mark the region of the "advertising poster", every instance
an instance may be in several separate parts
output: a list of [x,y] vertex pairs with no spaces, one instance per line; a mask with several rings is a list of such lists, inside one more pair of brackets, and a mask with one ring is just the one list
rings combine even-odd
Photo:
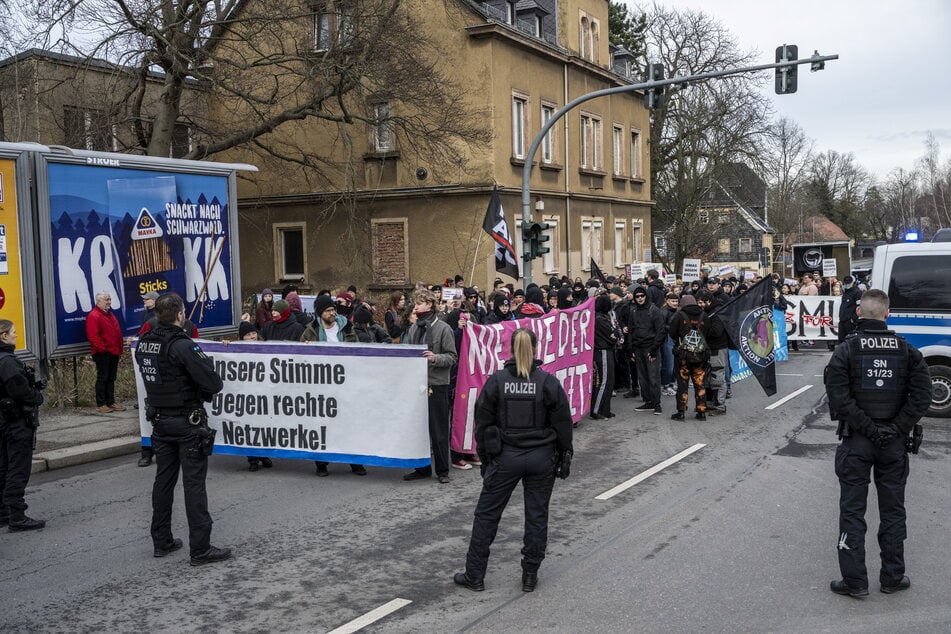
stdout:
[[538,344],[537,357],[542,363],[542,368],[560,380],[570,402],[572,421],[577,422],[590,412],[593,378],[594,300],[590,299],[577,307],[552,313],[537,319],[522,319],[487,325],[468,324],[464,331],[460,348],[458,372],[453,404],[451,443],[452,450],[464,453],[476,453],[475,438],[474,407],[481,389],[490,376],[503,367],[505,361],[511,357],[511,337],[517,328],[530,328],[536,335]]
[[[424,467],[431,462],[428,423],[427,361],[422,355],[425,346],[409,345],[334,343],[234,342],[227,344],[200,340],[201,349],[211,357],[225,387],[204,406],[210,427],[217,430],[214,454],[301,459],[402,468]],[[145,390],[139,367],[135,367],[143,445],[151,445],[151,425],[145,418]]]
[[27,341],[26,332],[25,311],[19,237],[19,220],[17,211],[16,172],[15,161],[11,159],[0,159],[0,319],[7,319],[13,322],[18,334],[16,350],[25,350]]
[[200,328],[230,326],[234,320],[234,298],[231,242],[233,228],[229,226],[229,176],[166,172],[131,168],[51,162],[47,165],[52,245],[51,244],[57,345],[85,344],[85,317],[95,304],[96,293],[109,293],[124,336],[134,335],[139,330],[144,310],[140,296],[150,291],[179,293],[186,302],[186,315]]

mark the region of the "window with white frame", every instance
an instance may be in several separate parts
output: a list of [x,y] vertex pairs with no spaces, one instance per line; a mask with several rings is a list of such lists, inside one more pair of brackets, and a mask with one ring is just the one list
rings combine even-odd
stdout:
[[526,132],[527,124],[526,117],[527,97],[520,95],[513,95],[513,156],[516,158],[524,158],[526,153]]
[[588,54],[588,36],[590,28],[588,17],[584,14],[582,14],[580,20],[580,28],[579,49],[580,57],[587,60]]
[[[552,163],[554,160],[554,125],[544,136],[541,144],[542,154],[542,163]],[[543,104],[541,108],[541,122],[542,128],[550,121],[555,111],[555,107],[548,104]]]
[[582,220],[582,236],[581,243],[582,269],[586,271],[590,270],[590,262],[592,258],[600,265],[603,260],[602,254],[603,220],[600,218],[587,218]]
[[615,221],[615,238],[614,242],[615,258],[615,267],[623,267],[627,262],[625,261],[627,241],[626,240],[626,225],[625,221]]
[[601,168],[602,161],[601,156],[601,120],[594,115],[586,114],[581,114],[581,167],[586,169],[597,170]]
[[640,176],[639,172],[640,164],[639,158],[640,156],[640,133],[637,131],[631,131],[631,138],[630,150],[631,162],[631,169],[630,173],[632,177],[636,178]]
[[623,142],[624,132],[621,126],[615,125],[613,128],[613,144],[614,176],[622,175],[624,172]]
[[374,124],[372,128],[372,133],[373,147],[375,152],[386,152],[394,149],[392,129],[392,122],[390,118],[390,104],[387,102],[382,102],[373,105],[373,118]]
[[642,224],[636,221],[632,223],[632,234],[631,238],[632,252],[632,262],[641,262],[643,253],[641,239],[642,241],[643,229]]
[[319,52],[328,50],[339,44],[347,45],[351,42],[353,35],[353,8],[349,4],[348,0],[325,0],[314,5],[314,50]]
[[598,59],[600,36],[600,24],[599,20],[582,11],[580,14],[579,27],[580,25],[579,38],[579,53],[581,58],[597,63]]
[[305,277],[306,265],[306,253],[304,245],[304,237],[306,233],[306,223],[274,223],[274,246],[276,273],[279,280],[290,279],[300,279]]
[[517,13],[516,8],[517,4],[516,0],[506,0],[506,22],[511,25],[515,25],[517,21]]
[[752,238],[738,238],[738,251],[741,253],[752,253]]

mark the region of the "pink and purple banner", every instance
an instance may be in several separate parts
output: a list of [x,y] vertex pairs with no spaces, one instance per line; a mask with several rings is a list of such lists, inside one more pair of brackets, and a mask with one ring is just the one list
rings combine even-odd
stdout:
[[589,300],[574,308],[551,312],[540,318],[511,321],[486,326],[470,324],[464,330],[460,349],[457,382],[454,396],[451,447],[454,451],[470,454],[476,453],[474,434],[474,406],[482,387],[490,376],[503,367],[504,362],[511,357],[510,343],[513,332],[519,328],[529,328],[536,334],[538,342],[537,358],[542,361],[542,368],[557,377],[563,385],[571,406],[572,421],[577,422],[590,411],[593,377],[594,299]]

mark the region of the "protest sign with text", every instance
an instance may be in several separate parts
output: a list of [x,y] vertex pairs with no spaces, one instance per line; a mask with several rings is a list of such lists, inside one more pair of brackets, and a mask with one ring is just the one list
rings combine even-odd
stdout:
[[837,296],[784,296],[790,305],[785,311],[786,332],[789,340],[838,340],[838,316],[841,297]]
[[[426,346],[412,345],[261,342],[235,342],[227,344],[201,340],[202,351],[211,356],[225,388],[205,405],[210,427],[218,431],[213,453],[307,459],[403,468],[422,467],[430,463],[426,358],[422,354]],[[151,445],[151,424],[145,420],[144,385],[136,367],[140,423],[144,445]]]
[[470,324],[465,328],[460,349],[458,374],[454,398],[451,446],[454,451],[465,453],[475,453],[474,427],[474,406],[482,387],[490,376],[503,367],[504,362],[511,357],[510,343],[512,335],[517,328],[530,328],[537,336],[538,346],[536,358],[542,362],[542,369],[556,376],[561,382],[567,394],[571,409],[572,420],[576,422],[589,413],[591,400],[594,325],[593,298],[576,307],[553,312],[536,319],[524,319],[483,326]]
[[701,265],[701,259],[693,259],[685,258],[683,261],[683,267],[682,280],[685,284],[700,279]]

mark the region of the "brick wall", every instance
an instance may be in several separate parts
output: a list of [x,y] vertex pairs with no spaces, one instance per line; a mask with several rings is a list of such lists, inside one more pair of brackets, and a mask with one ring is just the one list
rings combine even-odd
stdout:
[[406,224],[404,220],[374,221],[372,225],[374,284],[385,285],[405,285],[408,279],[407,261]]

